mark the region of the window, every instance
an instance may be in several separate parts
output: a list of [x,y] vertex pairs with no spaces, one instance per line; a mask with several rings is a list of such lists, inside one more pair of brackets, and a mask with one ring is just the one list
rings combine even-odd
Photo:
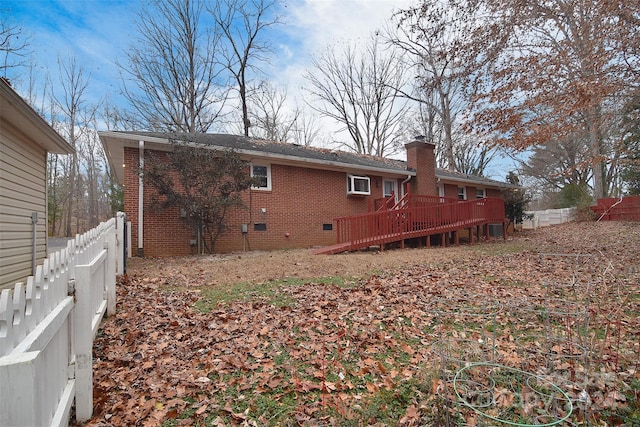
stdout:
[[383,183],[383,197],[390,197],[393,193],[395,196],[397,200],[398,193],[397,188],[397,181],[393,180],[384,180]]
[[461,200],[466,200],[467,198],[466,191],[466,187],[458,187],[458,199]]
[[251,164],[251,176],[258,179],[258,183],[252,187],[253,189],[264,190],[271,190],[271,170],[269,165]]
[[254,226],[254,231],[266,231],[267,229],[267,224],[265,223],[255,223]]
[[485,189],[481,189],[479,188],[477,189],[476,190],[476,198],[486,198],[486,194]]
[[354,195],[370,195],[370,178],[365,176],[347,175],[347,184],[348,186],[347,190],[347,194]]
[[325,223],[322,228],[324,232],[325,231],[331,231],[333,230],[333,226],[332,223]]

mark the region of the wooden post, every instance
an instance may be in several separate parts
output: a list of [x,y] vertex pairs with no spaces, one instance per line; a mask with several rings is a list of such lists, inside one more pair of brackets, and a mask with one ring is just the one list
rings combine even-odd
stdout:
[[91,265],[78,265],[76,269],[75,291],[76,303],[74,311],[73,326],[76,355],[75,375],[76,383],[76,419],[81,422],[88,420],[92,417],[93,405],[93,394],[92,349],[92,322],[91,279]]
[[116,258],[117,266],[116,274],[120,275],[124,274],[125,256],[125,251],[124,244],[126,240],[124,235],[125,231],[125,218],[124,213],[118,212],[117,216],[116,225],[116,250],[117,254]]
[[46,372],[41,368],[40,350],[8,356],[0,357],[0,426],[38,426],[48,424],[49,420],[45,420],[39,404],[44,391],[38,385],[38,376]]
[[106,236],[105,249],[107,249],[107,257],[105,267],[105,290],[107,302],[107,310],[106,312],[107,316],[113,316],[116,312],[116,273],[118,254],[123,251],[118,250],[116,242],[116,229],[112,234],[111,232]]

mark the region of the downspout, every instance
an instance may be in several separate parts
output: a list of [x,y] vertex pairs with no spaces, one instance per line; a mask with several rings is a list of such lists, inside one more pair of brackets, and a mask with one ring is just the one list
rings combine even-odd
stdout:
[[401,182],[402,196],[403,198],[405,194],[405,184],[406,184],[411,180],[412,176],[410,175],[408,175],[406,179]]
[[143,180],[144,160],[144,141],[140,139],[139,144],[139,178],[138,201],[138,240],[137,238],[138,246],[138,257],[144,257],[143,250],[143,236],[144,198],[144,184]]

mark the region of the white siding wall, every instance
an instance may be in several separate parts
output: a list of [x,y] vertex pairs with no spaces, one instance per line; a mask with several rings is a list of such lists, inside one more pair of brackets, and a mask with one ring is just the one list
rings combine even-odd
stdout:
[[46,256],[46,170],[47,156],[44,148],[32,141],[5,122],[0,129],[0,288],[12,287],[15,282],[23,281],[31,274],[33,243],[32,212],[38,212],[36,250],[36,264],[40,264]]

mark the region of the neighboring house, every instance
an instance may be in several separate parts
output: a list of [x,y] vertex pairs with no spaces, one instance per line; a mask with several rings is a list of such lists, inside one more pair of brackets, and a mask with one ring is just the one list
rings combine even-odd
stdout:
[[170,138],[193,141],[217,149],[234,149],[241,157],[249,162],[252,175],[262,177],[261,186],[245,191],[243,198],[246,207],[230,214],[230,230],[220,237],[216,245],[216,251],[221,253],[246,250],[268,250],[333,245],[336,241],[335,218],[364,213],[373,210],[381,198],[393,195],[400,198],[409,190],[412,194],[438,196],[438,192],[455,197],[463,193],[465,197],[501,197],[501,189],[511,185],[496,181],[436,170],[433,144],[418,140],[405,145],[407,152],[407,162],[327,149],[322,149],[222,134],[198,134],[194,135],[139,132],[100,132],[100,137],[117,180],[124,185],[124,209],[131,224],[131,243],[135,254],[142,256],[170,256],[191,254],[195,237],[181,221],[179,209],[169,209],[159,212],[151,209],[150,191],[135,171],[151,150],[168,152],[171,148]]
[[47,153],[68,154],[73,152],[72,147],[29,106],[9,85],[4,79],[0,79],[0,288],[12,287],[17,281],[25,281],[28,276],[32,274],[36,265],[41,263],[47,255]]

